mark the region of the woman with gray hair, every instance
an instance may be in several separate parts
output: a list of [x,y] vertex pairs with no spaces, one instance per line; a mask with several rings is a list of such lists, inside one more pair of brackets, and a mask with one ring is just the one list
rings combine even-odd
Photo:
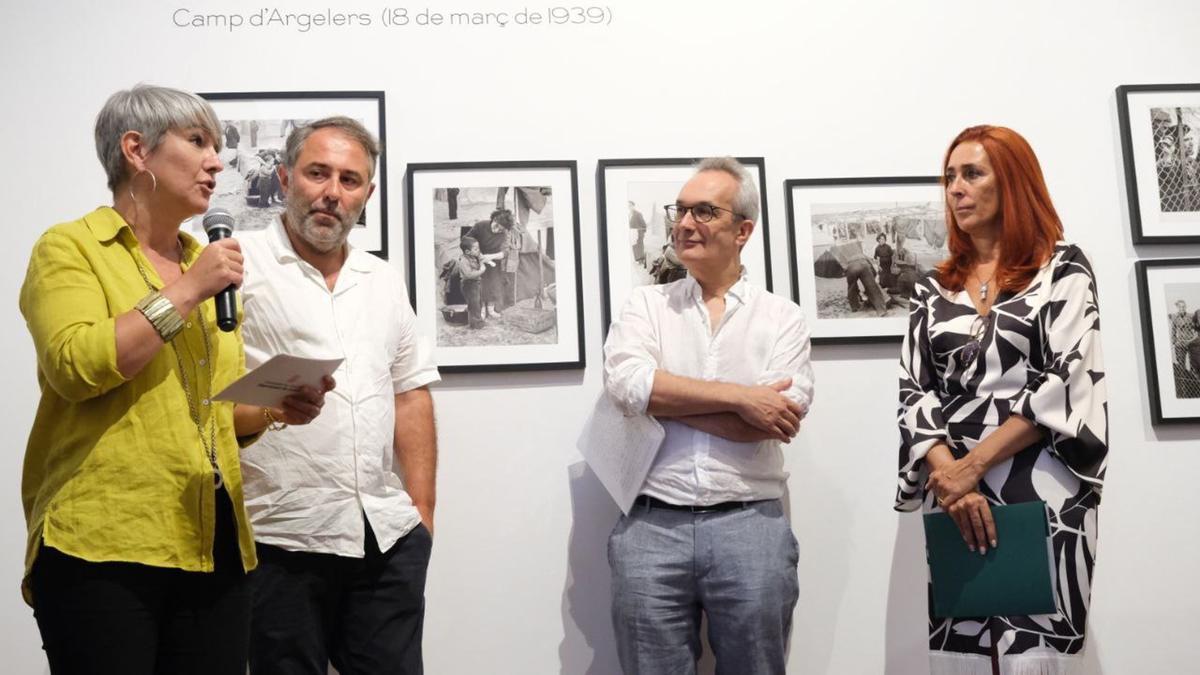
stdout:
[[240,333],[217,331],[214,304],[205,301],[242,279],[242,256],[234,238],[202,247],[179,226],[208,208],[221,165],[221,127],[210,105],[192,93],[141,84],[111,96],[97,118],[94,138],[114,200],[81,218],[52,227],[35,243],[19,301],[36,349],[41,397],[25,454],[22,495],[28,530],[23,593],[34,609],[52,673],[166,673],[245,674],[250,603],[246,575],[257,563],[244,508],[238,450],[269,426],[306,423],[319,413],[325,392],[310,390],[291,396],[280,410],[215,401],[212,397],[245,371]]

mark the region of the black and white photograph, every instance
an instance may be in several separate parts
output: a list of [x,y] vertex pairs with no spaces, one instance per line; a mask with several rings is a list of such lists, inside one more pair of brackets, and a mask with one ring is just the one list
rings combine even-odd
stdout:
[[[663,208],[674,204],[680,190],[693,173],[698,158],[656,158],[652,159],[602,159],[597,164],[597,200],[599,215],[603,302],[603,325],[605,332],[633,289],[641,285],[668,283],[686,276],[687,272],[676,256],[670,238],[671,227]],[[761,287],[771,290],[768,219],[765,195],[765,164],[762,157],[737,158],[752,173],[760,193],[760,215],[754,231],[741,256],[748,278]]]
[[1164,292],[1170,314],[1168,327],[1174,382],[1174,393],[1177,398],[1184,399],[1200,398],[1200,322],[1200,281],[1192,283],[1173,283],[1164,285]]
[[909,302],[917,279],[947,257],[945,207],[937,177],[899,177],[796,180],[786,181],[785,190],[788,202],[790,254],[793,281],[792,296],[808,315],[814,343],[892,341],[901,339],[908,318]]
[[1133,243],[1200,243],[1200,84],[1176,84],[1172,85],[1123,85],[1116,90]]
[[408,167],[410,284],[419,321],[434,339],[439,367],[446,371],[525,370],[583,367],[580,269],[578,263],[578,216],[574,162],[509,163],[413,164]]
[[1200,106],[1192,107],[1175,106],[1151,108],[1152,135],[1160,210],[1164,213],[1200,213],[1200,154]]
[[551,186],[448,187],[435,189],[433,209],[435,260],[443,288],[439,293],[440,301],[436,342],[439,347],[494,345],[555,344],[558,331],[555,311],[554,196]]
[[1181,423],[1200,422],[1200,258],[1138,261],[1136,271],[1152,418],[1154,423]]
[[[326,116],[343,115],[357,120],[376,136],[385,149],[383,92],[267,92],[263,93],[201,93],[212,104],[220,120],[224,147],[220,155],[224,168],[217,176],[217,186],[212,201],[212,206],[223,208],[232,214],[238,231],[253,231],[265,228],[282,214],[284,201],[278,170],[283,160],[287,135],[297,127]],[[386,217],[386,185],[385,154],[381,154],[374,181],[376,190],[364,209],[349,239],[351,245],[387,258]],[[204,242],[200,219],[194,219],[189,230]]]

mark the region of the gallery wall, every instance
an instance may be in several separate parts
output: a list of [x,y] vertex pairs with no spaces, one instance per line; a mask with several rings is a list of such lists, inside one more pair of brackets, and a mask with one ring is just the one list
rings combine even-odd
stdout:
[[[495,25],[495,13],[555,12],[521,3],[452,1],[393,7],[367,0],[335,8],[316,2],[279,3],[282,13],[354,14],[353,25],[249,25],[264,3],[63,0],[50,3],[6,3],[0,34],[3,145],[7,160],[0,191],[9,224],[0,257],[0,296],[5,298],[0,347],[8,360],[0,417],[11,441],[0,457],[0,588],[0,647],[7,673],[47,673],[32,613],[18,595],[25,530],[18,497],[24,441],[38,397],[33,349],[15,304],[30,248],[42,230],[109,201],[91,140],[93,117],[110,93],[143,80],[198,91],[385,90],[392,263],[405,265],[404,168],[407,162],[578,160],[586,370],[551,372],[451,374],[435,389],[441,458],[435,548],[429,580],[426,656],[430,673],[616,673],[604,542],[618,512],[574,450],[576,437],[600,388],[601,300],[594,171],[598,159],[728,154],[765,157],[775,289],[789,289],[783,183],[788,178],[935,175],[945,145],[964,125],[1002,123],[1023,132],[1038,153],[1069,238],[1087,250],[1097,271],[1110,390],[1111,448],[1089,634],[1088,672],[1109,674],[1188,672],[1200,623],[1200,595],[1191,579],[1200,562],[1194,523],[1194,477],[1200,474],[1200,428],[1151,426],[1132,267],[1135,259],[1200,255],[1200,246],[1132,246],[1125,202],[1114,90],[1117,84],[1200,81],[1200,5],[1192,0],[973,3],[895,2],[643,2],[611,0],[598,24]],[[817,382],[814,407],[799,437],[787,449],[791,518],[801,546],[801,591],[791,644],[792,673],[926,674],[923,545],[918,516],[894,514],[896,344],[818,346],[813,352]],[[450,24],[449,12],[492,12],[491,25]],[[441,25],[415,25],[424,9],[446,14]],[[175,25],[200,15],[205,27]]]

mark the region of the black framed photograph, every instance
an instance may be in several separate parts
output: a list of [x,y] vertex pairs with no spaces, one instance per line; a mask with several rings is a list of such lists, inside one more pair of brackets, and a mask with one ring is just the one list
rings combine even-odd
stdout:
[[1139,261],[1135,264],[1152,422],[1156,424],[1187,423],[1200,422],[1200,258]]
[[896,177],[797,179],[785,181],[793,299],[806,311],[814,344],[900,341],[906,328],[910,298],[918,278],[948,256],[944,197],[938,176]]
[[1200,243],[1200,83],[1177,84],[1121,85],[1116,91],[1121,140],[1133,243],[1160,243],[1165,244]]
[[[597,168],[597,195],[602,284],[602,322],[605,332],[635,287],[657,283],[666,283],[687,275],[686,271],[676,257],[670,243],[670,223],[666,221],[664,207],[674,204],[680,190],[694,172],[694,166],[701,158],[645,158],[641,159],[601,159]],[[743,250],[741,259],[750,280],[768,290],[772,290],[767,202],[765,192],[765,163],[762,157],[738,157],[754,178],[760,194],[760,213],[754,232]]]
[[585,366],[576,163],[572,161],[518,161],[500,162],[409,164],[406,178],[410,293],[424,334],[435,337],[436,361],[444,372],[577,369]]
[[[217,187],[211,205],[226,209],[233,215],[237,231],[261,230],[279,216],[284,208],[284,198],[277,171],[282,162],[287,135],[296,127],[327,116],[342,115],[359,121],[378,139],[383,149],[373,181],[376,186],[349,238],[350,244],[386,259],[388,251],[387,232],[387,182],[384,93],[380,91],[332,91],[328,92],[211,92],[198,94],[211,103],[220,121],[224,147],[220,156],[225,169],[217,175]],[[200,218],[194,218],[187,229],[202,241],[206,241]]]

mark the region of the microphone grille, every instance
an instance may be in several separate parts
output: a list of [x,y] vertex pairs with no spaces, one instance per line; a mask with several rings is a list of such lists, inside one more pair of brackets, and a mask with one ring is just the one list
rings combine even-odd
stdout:
[[215,228],[222,227],[233,230],[234,226],[234,218],[227,210],[220,208],[214,208],[207,212],[203,219],[203,228],[206,233]]

